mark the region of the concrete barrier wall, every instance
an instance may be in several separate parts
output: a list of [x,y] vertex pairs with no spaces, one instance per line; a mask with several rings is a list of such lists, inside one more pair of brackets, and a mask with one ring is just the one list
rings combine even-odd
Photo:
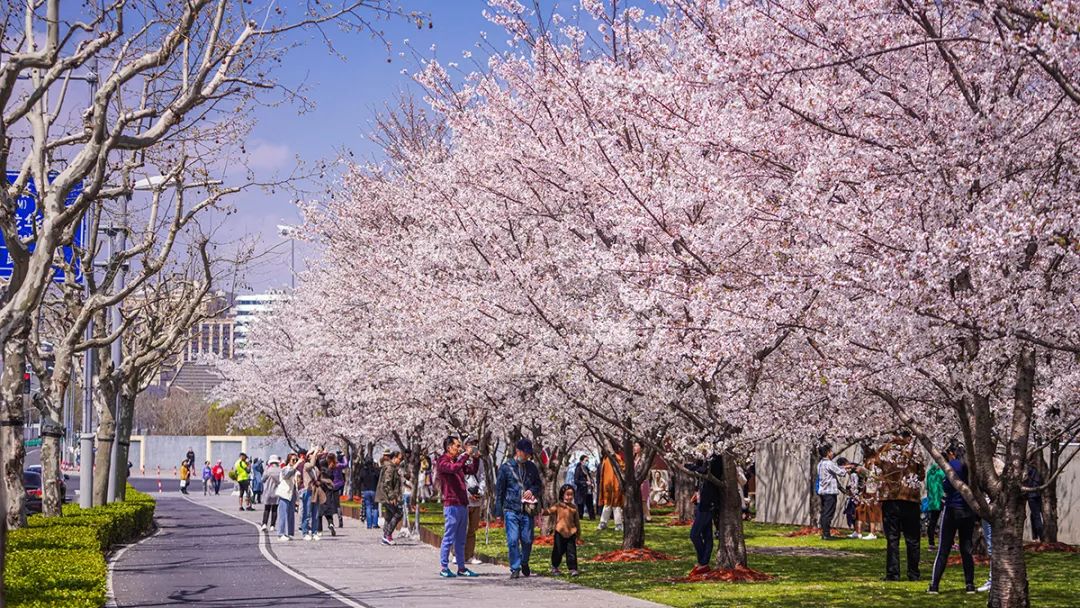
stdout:
[[220,459],[226,470],[233,466],[242,451],[254,458],[266,459],[273,453],[283,458],[290,450],[283,438],[270,436],[204,436],[138,435],[132,436],[129,454],[133,476],[152,477],[165,477],[173,477],[189,449],[195,453],[197,476],[201,471],[201,464],[208,459],[213,463]]
[[[814,491],[809,447],[775,443],[758,446],[756,453],[757,488],[756,492],[757,509],[756,522],[805,525],[818,523],[809,521],[809,504]],[[1058,480],[1059,540],[1071,544],[1080,544],[1080,455],[1065,468]],[[846,527],[846,520],[842,514],[844,497],[840,497],[833,526]],[[840,454],[858,463],[862,461],[859,448],[852,448]],[[1064,455],[1063,460],[1075,449],[1080,449],[1079,445],[1071,447]],[[1026,523],[1026,534],[1030,539],[1030,527]]]

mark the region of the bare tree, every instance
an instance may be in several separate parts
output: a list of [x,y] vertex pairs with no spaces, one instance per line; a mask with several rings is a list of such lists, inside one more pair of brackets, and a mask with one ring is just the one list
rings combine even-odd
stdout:
[[[0,123],[0,166],[16,175],[0,193],[0,226],[14,269],[0,301],[0,343],[4,344],[3,379],[0,383],[0,450],[3,454],[8,523],[20,525],[22,494],[22,409],[18,391],[26,359],[26,347],[35,313],[52,278],[54,265],[62,261],[62,246],[72,245],[78,224],[101,201],[121,200],[134,192],[133,172],[147,161],[145,154],[175,157],[178,144],[206,125],[228,125],[243,117],[259,96],[276,92],[303,104],[302,91],[286,89],[273,74],[288,49],[286,35],[301,28],[320,29],[330,24],[353,30],[369,29],[369,18],[400,13],[386,0],[354,0],[336,4],[310,4],[294,9],[226,0],[201,0],[133,6],[122,0],[87,5],[48,0],[30,0],[17,8],[11,4],[0,22],[0,55],[0,99],[4,103]],[[29,222],[31,235],[19,235],[18,198],[33,194],[37,219]],[[98,333],[90,345],[106,344],[115,335]],[[87,95],[71,92],[78,81],[88,84]]]

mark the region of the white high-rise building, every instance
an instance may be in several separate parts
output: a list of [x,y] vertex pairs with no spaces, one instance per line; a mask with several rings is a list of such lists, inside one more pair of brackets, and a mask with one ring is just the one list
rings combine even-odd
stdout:
[[248,334],[252,325],[257,319],[259,315],[268,311],[276,304],[287,300],[289,296],[285,292],[271,291],[266,293],[256,294],[237,295],[232,310],[234,317],[234,324],[233,328],[234,342],[237,350],[242,350],[247,340]]

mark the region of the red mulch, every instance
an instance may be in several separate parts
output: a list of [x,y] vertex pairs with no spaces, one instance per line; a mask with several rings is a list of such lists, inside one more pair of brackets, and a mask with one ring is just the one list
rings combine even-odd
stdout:
[[670,527],[674,527],[691,526],[694,522],[691,520],[673,519],[664,525]]
[[807,526],[785,534],[783,536],[791,538],[808,536],[821,535],[821,529],[816,527],[811,527]]
[[505,527],[503,520],[499,519],[494,519],[489,522],[485,521],[480,521],[478,527],[482,529],[483,528],[500,529]]
[[733,569],[712,569],[702,573],[694,573],[693,571],[685,577],[669,579],[670,582],[688,583],[707,582],[763,582],[772,580],[774,576],[742,566],[737,566]]
[[[554,535],[546,535],[534,538],[533,544],[541,546],[553,546],[554,542]],[[585,543],[583,539],[579,537],[576,542],[577,545],[584,545]]]
[[1039,553],[1042,552],[1060,552],[1073,553],[1080,552],[1080,547],[1059,542],[1051,543],[1031,542],[1024,545],[1026,551]]
[[[962,565],[962,557],[958,553],[954,553],[948,558],[947,564],[952,566]],[[977,554],[973,556],[974,558],[974,563],[978,565],[990,565],[990,557],[985,555],[979,555]]]
[[594,557],[592,561],[597,562],[647,562],[673,560],[677,557],[647,548],[642,549],[623,549],[600,554]]

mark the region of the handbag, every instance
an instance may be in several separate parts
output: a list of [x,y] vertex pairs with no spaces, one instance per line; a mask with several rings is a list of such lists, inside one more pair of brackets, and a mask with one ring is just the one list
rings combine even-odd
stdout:
[[275,487],[275,495],[280,498],[284,498],[291,501],[292,497],[291,486],[285,478],[282,478]]

